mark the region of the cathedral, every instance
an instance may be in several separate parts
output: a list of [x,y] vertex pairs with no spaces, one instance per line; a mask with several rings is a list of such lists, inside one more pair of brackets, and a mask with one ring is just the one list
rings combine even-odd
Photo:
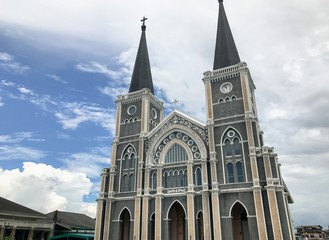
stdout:
[[293,202],[281,174],[277,156],[273,148],[265,145],[263,141],[263,133],[259,125],[255,96],[255,86],[246,63],[241,62],[230,28],[223,5],[223,0],[219,0],[217,35],[214,56],[213,70],[204,72],[202,80],[204,84],[206,104],[206,123],[200,122],[175,109],[167,116],[163,116],[163,103],[155,96],[146,39],[145,18],[143,19],[141,37],[128,93],[117,97],[116,120],[116,128],[112,148],[111,166],[105,168],[101,174],[100,196],[97,200],[97,210],[95,240],[261,240],[295,240],[288,204]]

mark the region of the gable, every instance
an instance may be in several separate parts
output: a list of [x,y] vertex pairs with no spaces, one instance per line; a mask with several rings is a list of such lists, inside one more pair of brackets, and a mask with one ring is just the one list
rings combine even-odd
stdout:
[[[205,124],[203,124],[196,120],[176,110],[175,110],[169,114],[161,123],[148,134],[148,140],[146,140],[146,147],[150,146],[154,140],[155,139],[160,136],[167,132],[169,128],[173,125],[181,126],[185,128],[187,128],[195,132],[204,142],[204,143],[208,145],[209,140],[208,139],[208,131]],[[147,152],[148,148],[146,148]]]
[[163,149],[167,148],[170,144],[171,140],[178,142],[181,142],[181,144],[185,145],[186,149],[190,149],[189,151],[191,155],[190,159],[199,159],[202,157],[206,157],[207,155],[206,145],[208,145],[208,133],[207,129],[205,125],[191,118],[184,114],[177,111],[174,111],[153,130],[149,133],[145,142],[145,152],[149,159],[148,163],[149,162],[158,163],[160,155]]

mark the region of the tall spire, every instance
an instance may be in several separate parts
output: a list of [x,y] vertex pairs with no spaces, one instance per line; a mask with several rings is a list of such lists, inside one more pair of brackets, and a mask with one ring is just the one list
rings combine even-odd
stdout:
[[217,34],[215,52],[214,63],[213,70],[233,65],[240,63],[240,59],[230,28],[226,15],[223,4],[223,0],[219,0],[219,10],[217,30]]
[[143,17],[144,18],[140,21],[143,22],[143,23],[141,27],[142,31],[138,50],[136,58],[133,72],[130,85],[129,92],[129,93],[134,92],[140,90],[144,88],[147,88],[154,94],[153,84],[150,65],[147,47],[145,30],[146,32],[145,20],[147,20],[147,18]]

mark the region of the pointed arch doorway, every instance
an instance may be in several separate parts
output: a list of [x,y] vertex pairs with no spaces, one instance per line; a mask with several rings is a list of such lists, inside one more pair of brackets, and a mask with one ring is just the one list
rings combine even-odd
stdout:
[[197,215],[197,235],[196,233],[197,238],[195,239],[200,240],[204,240],[204,233],[203,218],[203,213],[201,210]]
[[175,202],[171,207],[168,215],[169,221],[170,219],[169,226],[169,235],[171,240],[185,240],[185,218],[186,218],[184,210],[182,206],[177,202]]
[[248,221],[247,212],[243,205],[241,203],[237,202],[233,207],[231,211],[232,220],[233,238],[235,240],[250,240],[249,236],[249,232]]
[[128,210],[126,209],[124,209],[121,214],[120,217],[120,225],[119,229],[120,235],[119,239],[122,240],[130,240],[130,214]]

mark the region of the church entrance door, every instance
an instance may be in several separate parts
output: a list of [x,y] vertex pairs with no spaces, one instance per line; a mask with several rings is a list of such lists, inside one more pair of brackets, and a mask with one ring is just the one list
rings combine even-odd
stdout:
[[175,202],[172,206],[169,212],[169,219],[170,221],[169,226],[170,224],[169,231],[169,236],[171,236],[170,240],[184,240],[185,238],[185,214],[184,210],[181,205],[177,202]]
[[199,212],[197,216],[197,240],[204,240],[204,233],[203,218],[203,213],[201,212]]
[[130,240],[130,215],[127,209],[126,209],[121,213],[120,220],[120,240]]
[[231,215],[232,217],[233,240],[250,240],[249,235],[249,231],[248,222],[247,213],[245,209],[240,203],[236,203],[232,209]]

